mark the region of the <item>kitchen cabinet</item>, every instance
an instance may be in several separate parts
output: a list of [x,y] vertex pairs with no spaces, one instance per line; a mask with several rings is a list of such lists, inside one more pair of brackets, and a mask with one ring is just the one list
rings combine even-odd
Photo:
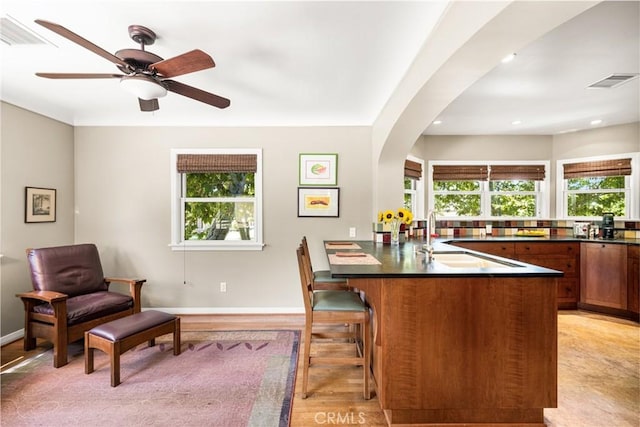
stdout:
[[558,308],[575,309],[579,300],[580,288],[581,267],[580,260],[580,244],[576,242],[517,242],[514,246],[515,254],[514,258],[520,261],[553,269],[563,271],[564,275],[563,278],[558,280]]
[[454,241],[452,245],[481,252],[513,259],[532,264],[561,271],[565,274],[557,280],[557,290],[558,308],[573,309],[577,307],[580,289],[580,244],[576,242],[528,242],[462,241]]
[[628,280],[627,305],[627,309],[636,315],[640,314],[640,246],[637,245],[633,246],[629,246],[627,250],[628,252]]
[[628,305],[627,274],[628,269],[627,246],[620,244],[597,242],[583,242],[581,246],[581,267],[582,271],[581,282],[581,303],[586,304],[585,308],[590,308],[589,305],[622,310],[627,310]]

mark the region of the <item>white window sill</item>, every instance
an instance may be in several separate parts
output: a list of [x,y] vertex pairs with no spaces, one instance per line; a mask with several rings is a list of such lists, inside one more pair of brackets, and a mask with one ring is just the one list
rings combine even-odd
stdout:
[[231,242],[220,244],[213,244],[206,242],[192,242],[188,244],[171,244],[169,245],[172,251],[261,251],[266,244],[254,242],[241,243]]

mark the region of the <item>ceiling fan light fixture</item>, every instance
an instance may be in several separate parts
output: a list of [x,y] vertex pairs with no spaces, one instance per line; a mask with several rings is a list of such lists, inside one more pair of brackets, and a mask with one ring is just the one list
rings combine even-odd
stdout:
[[123,76],[120,81],[120,86],[137,97],[144,100],[150,100],[160,98],[167,95],[167,89],[159,83],[149,77],[141,75],[135,76]]

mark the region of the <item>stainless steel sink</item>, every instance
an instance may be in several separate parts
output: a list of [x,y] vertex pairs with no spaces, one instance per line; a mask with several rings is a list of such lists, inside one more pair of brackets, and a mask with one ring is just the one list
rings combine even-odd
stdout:
[[433,257],[434,262],[441,264],[449,268],[509,268],[518,267],[518,265],[499,261],[478,255],[465,252],[434,252]]

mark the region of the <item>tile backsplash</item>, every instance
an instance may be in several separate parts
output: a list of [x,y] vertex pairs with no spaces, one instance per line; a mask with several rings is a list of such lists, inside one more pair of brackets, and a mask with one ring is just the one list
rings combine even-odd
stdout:
[[[561,236],[573,237],[573,222],[586,222],[584,221],[562,220],[472,220],[436,220],[436,233],[443,237],[482,237],[489,235],[496,237],[506,237],[515,235],[519,231],[544,231],[545,235],[554,236]],[[615,238],[640,239],[640,221],[622,221],[614,221]],[[410,232],[416,237],[425,236],[426,221],[416,220]],[[602,230],[602,221],[591,221],[591,224],[596,225]]]

